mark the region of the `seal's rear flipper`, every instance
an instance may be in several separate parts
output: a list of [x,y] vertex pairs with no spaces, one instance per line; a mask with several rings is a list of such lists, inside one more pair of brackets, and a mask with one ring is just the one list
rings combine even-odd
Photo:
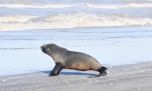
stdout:
[[100,72],[99,76],[106,76],[107,74],[106,69],[107,71],[107,68],[103,66],[97,70]]

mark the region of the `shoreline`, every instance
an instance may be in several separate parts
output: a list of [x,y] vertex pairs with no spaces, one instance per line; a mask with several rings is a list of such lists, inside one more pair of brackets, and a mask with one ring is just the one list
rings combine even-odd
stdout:
[[100,77],[95,77],[95,75],[99,73],[92,71],[85,71],[85,72],[70,70],[63,70],[59,76],[52,77],[48,77],[48,75],[50,71],[45,71],[30,73],[15,75],[4,76],[0,76],[0,87],[2,91],[43,91],[41,90],[48,91],[93,91],[91,90],[97,91],[101,90],[114,91],[143,91],[143,90],[147,91],[151,91],[152,87],[152,61],[148,62],[141,62],[136,64],[132,64],[115,66],[110,66],[108,72],[107,70],[108,74],[109,75]]
[[[134,65],[138,65],[152,63],[152,61],[142,61],[144,62],[139,62],[135,63],[125,64],[111,65],[107,64],[107,66],[105,63],[105,65],[108,69],[109,72],[109,67],[111,69],[115,68],[114,69],[126,68],[124,67],[128,66],[132,67]],[[32,74],[37,73],[41,73],[48,74],[52,71],[50,70],[42,70],[40,71],[33,71],[21,72],[17,73],[16,71],[16,73],[12,73],[8,74],[0,75],[0,78],[3,77],[15,76],[20,75]],[[71,75],[69,74],[70,72],[72,76],[73,73],[73,76],[76,72],[77,76],[79,72],[80,74],[82,73],[86,74],[85,73],[89,75],[88,73],[92,74],[91,75],[94,74],[92,75],[96,75],[99,73],[95,71],[90,71],[92,70],[88,71],[80,71],[68,69],[63,69],[60,74],[66,75],[67,72],[67,75]]]

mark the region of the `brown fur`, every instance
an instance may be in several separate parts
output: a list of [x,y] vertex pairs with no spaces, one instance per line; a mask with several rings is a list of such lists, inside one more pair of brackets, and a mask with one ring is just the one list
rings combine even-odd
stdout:
[[[79,52],[70,51],[64,48],[60,47],[55,44],[48,44],[41,46],[42,51],[48,55],[52,57],[56,64],[57,64],[54,69],[54,73],[56,70],[56,69],[60,70],[60,69],[64,68],[67,69],[71,69],[84,71],[89,70],[99,71],[102,67],[102,65],[94,58],[87,54]],[[54,74],[53,72],[52,74]],[[59,69],[58,68],[59,66]]]

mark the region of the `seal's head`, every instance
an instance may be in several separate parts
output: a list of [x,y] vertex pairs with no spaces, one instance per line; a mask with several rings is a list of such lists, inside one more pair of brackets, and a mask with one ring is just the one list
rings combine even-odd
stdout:
[[40,47],[42,51],[46,54],[50,54],[48,53],[52,51],[50,50],[52,50],[54,46],[57,46],[54,44],[45,44]]

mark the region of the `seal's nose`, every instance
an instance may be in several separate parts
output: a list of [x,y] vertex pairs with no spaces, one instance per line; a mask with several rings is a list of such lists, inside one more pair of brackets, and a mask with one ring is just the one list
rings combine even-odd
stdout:
[[41,46],[41,50],[45,53],[46,53],[46,51],[44,47],[45,46]]

